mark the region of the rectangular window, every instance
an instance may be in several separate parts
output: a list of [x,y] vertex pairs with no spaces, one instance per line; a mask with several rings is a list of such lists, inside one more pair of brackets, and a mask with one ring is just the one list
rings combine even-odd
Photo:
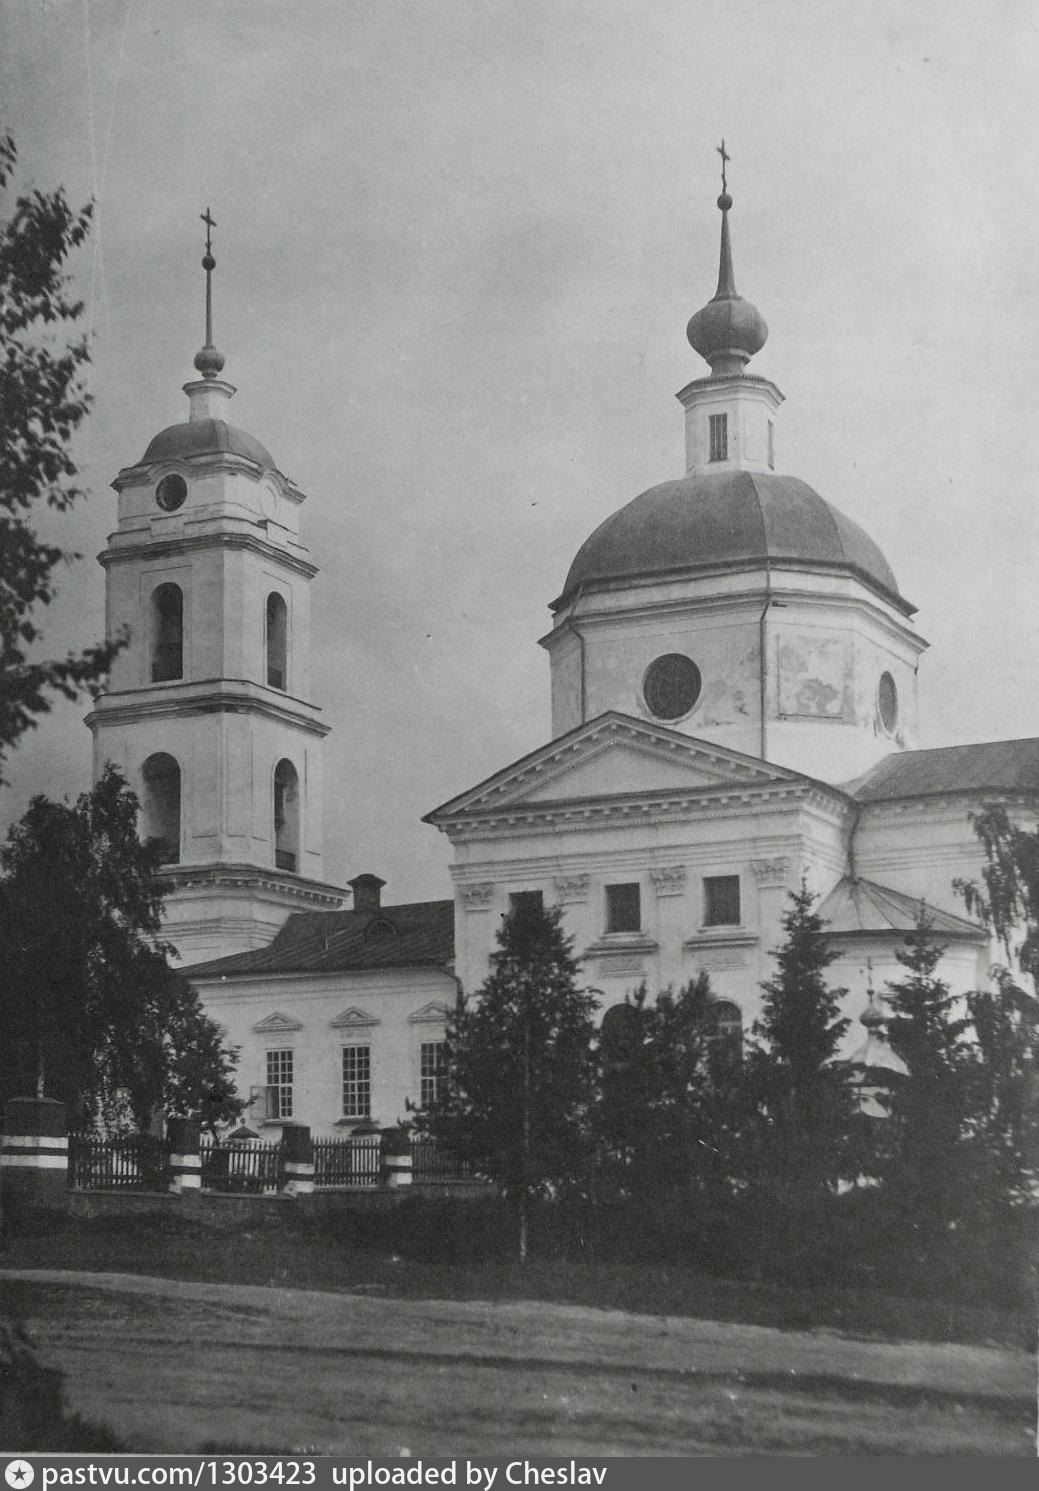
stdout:
[[727,414],[709,415],[709,439],[710,443],[709,458],[711,462],[728,460],[727,419]]
[[768,465],[770,470],[775,468],[775,426],[773,421],[769,419],[767,430],[767,453]]
[[293,1049],[270,1049],[266,1053],[266,1076],[268,1100],[268,1117],[272,1119],[290,1119],[293,1114]]
[[741,918],[740,895],[740,879],[738,875],[704,877],[704,925],[709,926],[739,925]]
[[432,1108],[441,1094],[445,1068],[446,1047],[443,1041],[422,1042],[420,1054],[420,1107],[424,1110]]
[[510,916],[520,915],[533,911],[539,912],[543,909],[544,899],[542,890],[529,890],[509,894],[509,912]]
[[371,1106],[371,1054],[369,1045],[353,1045],[342,1047],[342,1115],[348,1118],[365,1118],[370,1116]]
[[606,885],[606,932],[637,932],[641,930],[640,884],[636,883]]

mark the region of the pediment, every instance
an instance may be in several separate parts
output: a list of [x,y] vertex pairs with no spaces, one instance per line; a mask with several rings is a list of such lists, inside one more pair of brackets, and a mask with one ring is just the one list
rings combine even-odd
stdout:
[[517,762],[428,816],[433,823],[488,811],[592,799],[604,799],[670,792],[725,792],[769,787],[792,782],[804,784],[808,779],[795,772],[652,723],[611,712],[575,730]]
[[302,1029],[302,1022],[280,1012],[275,1012],[258,1022],[252,1027],[254,1032],[266,1034],[279,1033],[289,1033]]
[[330,1021],[330,1027],[338,1029],[370,1028],[380,1023],[378,1019],[370,1014],[356,1007],[351,1007],[344,1010]]
[[411,1013],[408,1017],[409,1024],[443,1024],[451,1015],[451,1010],[443,1003],[434,1001]]

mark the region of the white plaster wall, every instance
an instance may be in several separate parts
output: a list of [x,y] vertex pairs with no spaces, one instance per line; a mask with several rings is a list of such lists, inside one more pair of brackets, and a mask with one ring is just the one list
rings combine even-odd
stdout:
[[[384,1127],[407,1118],[407,1102],[419,1103],[420,1044],[443,1038],[443,1020],[429,1005],[453,1008],[457,985],[448,974],[434,970],[406,970],[269,977],[250,980],[246,988],[238,981],[199,980],[194,982],[207,1012],[226,1029],[228,1041],[241,1049],[237,1078],[241,1096],[266,1084],[266,1050],[292,1048],[294,1055],[294,1119],[309,1124],[316,1136],[344,1136],[356,1125],[341,1125],[342,1046],[363,1043],[371,1047],[372,1083],[372,1120]],[[279,1012],[300,1024],[298,1029],[276,1034],[258,1032],[252,1027]],[[343,1030],[331,1023],[348,1009],[358,1009],[374,1023]],[[259,1107],[245,1118],[255,1125]]]

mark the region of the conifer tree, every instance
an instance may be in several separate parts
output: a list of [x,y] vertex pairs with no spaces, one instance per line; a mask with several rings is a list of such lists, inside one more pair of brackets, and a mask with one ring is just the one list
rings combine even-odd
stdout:
[[828,987],[824,973],[838,955],[826,941],[824,920],[813,909],[816,899],[803,882],[799,891],[789,893],[790,906],[781,919],[787,940],[773,952],[778,970],[762,987],[765,997],[753,1034],[766,1044],[752,1052],[748,1072],[748,1092],[764,1122],[756,1126],[756,1142],[743,1147],[760,1183],[792,1202],[832,1190],[848,1162],[848,1138],[854,1114],[849,1072],[836,1056],[850,1021],[840,1015],[840,1001],[848,990]]
[[499,1183],[517,1210],[520,1260],[527,1260],[530,1207],[535,1197],[567,1190],[585,1173],[588,1154],[588,1117],[593,1095],[594,1065],[592,1052],[594,996],[578,988],[578,964],[561,926],[562,910],[521,901],[500,928],[490,974],[473,999],[460,999],[446,1030],[445,1078],[440,1101],[418,1123],[476,1171]]

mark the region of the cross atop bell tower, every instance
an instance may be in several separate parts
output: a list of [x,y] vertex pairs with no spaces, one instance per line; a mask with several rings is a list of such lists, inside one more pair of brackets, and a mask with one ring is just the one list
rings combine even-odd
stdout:
[[173,892],[167,902],[167,934],[186,964],[266,944],[291,910],[333,908],[344,893],[323,881],[321,743],[329,728],[309,698],[310,592],[316,570],[298,530],[304,494],[278,467],[263,443],[223,418],[236,389],[220,377],[225,358],[213,343],[212,232],[217,222],[205,210],[206,342],[193,360],[199,377],[184,385],[189,417],[154,436],[138,461],[122,469],[112,483],[118,495],[118,522],[99,561],[105,567],[108,635],[128,631],[131,640],[114,664],[107,689],[89,716],[97,774],[112,760],[129,780],[141,802],[141,834],[160,841]]

